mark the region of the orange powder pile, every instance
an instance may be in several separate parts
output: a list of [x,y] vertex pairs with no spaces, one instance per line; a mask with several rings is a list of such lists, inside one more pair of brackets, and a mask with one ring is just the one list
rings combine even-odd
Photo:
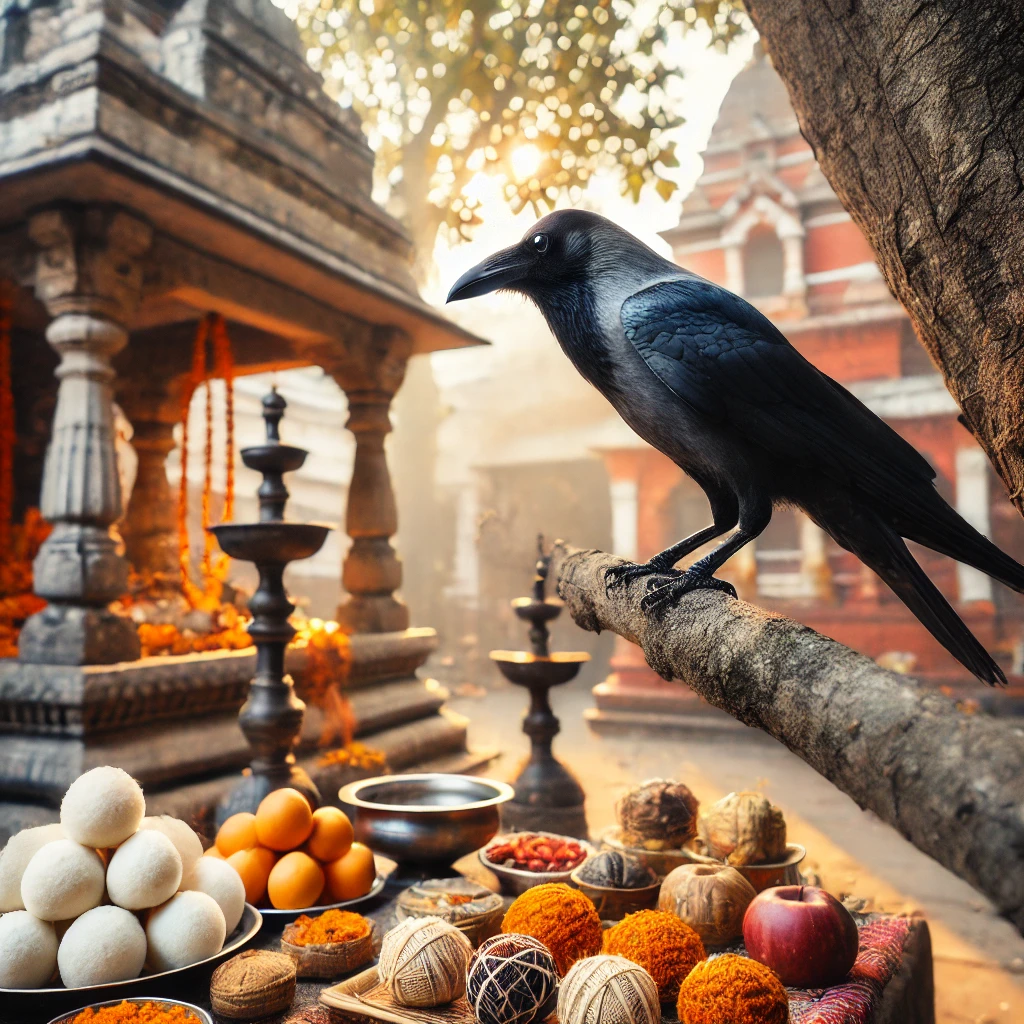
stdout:
[[628,915],[604,934],[604,950],[606,954],[622,956],[646,969],[657,985],[662,1003],[676,1000],[682,982],[698,962],[705,959],[706,951],[698,934],[673,914],[654,910],[645,910]]
[[348,942],[362,938],[370,932],[370,924],[363,916],[352,912],[333,909],[312,918],[306,915],[299,915],[286,937],[292,945],[301,946]]
[[95,1009],[87,1008],[74,1017],[72,1024],[183,1024],[198,1019],[183,1006],[149,1002],[139,1003],[126,1000],[115,1006],[102,1007]]

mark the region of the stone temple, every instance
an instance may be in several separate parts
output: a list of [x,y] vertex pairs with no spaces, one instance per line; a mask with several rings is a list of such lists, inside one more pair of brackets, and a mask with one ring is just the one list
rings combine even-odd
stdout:
[[[251,650],[141,659],[134,625],[107,607],[124,592],[128,570],[174,571],[175,505],[163,466],[174,440],[197,322],[211,312],[226,318],[237,373],[313,365],[332,375],[347,396],[356,454],[343,522],[352,541],[341,572],[346,594],[336,617],[353,636],[352,698],[359,736],[370,734],[395,769],[425,760],[450,768],[467,765],[465,721],[443,710],[444,690],[414,675],[437,642],[433,629],[409,628],[408,610],[396,596],[402,568],[389,540],[396,530],[395,503],[384,453],[390,405],[412,355],[479,343],[421,301],[411,277],[411,243],[401,227],[370,199],[373,159],[355,116],[323,94],[319,77],[306,65],[294,24],[268,0],[29,0],[4,6],[0,19],[0,278],[11,297],[13,390],[19,438],[16,506],[38,505],[53,529],[35,561],[34,589],[48,604],[23,625],[18,659],[0,663],[0,839],[21,826],[55,818],[55,803],[72,779],[95,764],[118,763],[155,792],[157,808],[189,814],[215,800],[248,757],[235,717],[253,668]],[[123,510],[115,450],[113,402],[131,421],[138,464],[136,488]]]

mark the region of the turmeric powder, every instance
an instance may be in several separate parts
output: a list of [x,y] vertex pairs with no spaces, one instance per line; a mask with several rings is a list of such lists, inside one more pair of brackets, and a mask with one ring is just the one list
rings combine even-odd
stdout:
[[502,932],[529,935],[543,943],[553,955],[560,975],[564,976],[576,961],[601,952],[602,932],[600,919],[593,903],[581,892],[561,883],[545,883],[529,889],[512,903],[503,920],[501,928]]
[[681,984],[678,997],[677,1010],[681,1024],[718,1024],[722,1021],[729,1021],[733,1024],[785,1024],[789,1019],[789,1002],[786,990],[779,979],[770,968],[754,960],[733,954],[725,954],[697,964]]
[[706,951],[698,934],[673,914],[656,910],[642,910],[628,915],[603,935],[603,953],[621,956],[640,965],[651,975],[658,987],[659,997],[663,1003],[675,1001],[681,984],[696,964],[706,958]]
[[185,1024],[199,1019],[184,1006],[151,1001],[139,1002],[124,1000],[118,1005],[84,1009],[73,1018],[72,1024]]
[[340,943],[352,941],[365,937],[370,931],[370,922],[362,916],[353,912],[331,909],[313,918],[304,914],[299,916],[288,930],[286,940],[293,945],[300,946]]

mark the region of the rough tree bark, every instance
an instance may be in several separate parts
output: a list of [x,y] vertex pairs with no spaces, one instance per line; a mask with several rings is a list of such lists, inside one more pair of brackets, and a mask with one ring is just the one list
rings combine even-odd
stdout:
[[802,129],[832,187],[872,245],[891,290],[909,312],[920,339],[940,370],[970,429],[991,460],[1017,509],[1024,514],[1024,107],[1024,2],[1009,0],[745,0],[747,8],[788,91]]
[[913,844],[983,892],[1024,934],[1024,726],[982,715],[964,714],[947,698],[921,690],[911,679],[880,668],[875,662],[791,620],[708,590],[690,594],[660,621],[639,609],[646,589],[643,581],[606,593],[604,570],[622,560],[601,552],[556,548],[553,570],[558,579],[558,591],[579,627],[593,631],[608,629],[641,646],[651,667],[668,679],[680,679],[711,704],[778,739],[849,796],[901,832]]

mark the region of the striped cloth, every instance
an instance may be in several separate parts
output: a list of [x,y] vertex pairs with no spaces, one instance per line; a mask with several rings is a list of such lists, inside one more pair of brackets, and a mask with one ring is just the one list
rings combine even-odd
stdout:
[[885,917],[860,926],[860,946],[858,956],[847,982],[830,988],[817,990],[789,989],[791,1024],[867,1024],[872,1020],[885,987],[902,964],[903,952],[911,922],[905,917]]

